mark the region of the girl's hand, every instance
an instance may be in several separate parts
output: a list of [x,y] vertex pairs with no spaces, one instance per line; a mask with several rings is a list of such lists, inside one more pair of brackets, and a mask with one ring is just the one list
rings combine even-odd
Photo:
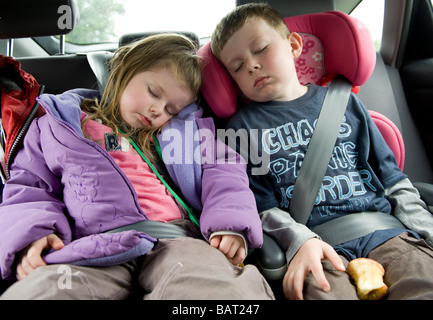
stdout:
[[35,241],[22,251],[20,255],[18,264],[16,272],[17,279],[21,280],[25,277],[32,271],[37,268],[41,266],[45,266],[46,264],[42,258],[42,252],[47,249],[54,248],[52,249],[58,250],[64,247],[64,243],[58,236],[54,234],[50,234],[40,239]]
[[330,245],[316,238],[313,238],[306,241],[301,247],[290,263],[287,271],[283,280],[283,290],[287,299],[292,299],[303,300],[303,287],[305,279],[309,272],[313,272],[312,273],[319,285],[325,292],[329,292],[330,286],[325,276],[321,260],[328,259],[338,271],[345,271],[344,265],[340,257]]
[[243,262],[246,256],[246,249],[244,243],[244,241],[242,237],[238,235],[226,234],[228,235],[216,235],[211,238],[210,243],[211,246],[216,248],[222,252],[233,265],[238,265]]

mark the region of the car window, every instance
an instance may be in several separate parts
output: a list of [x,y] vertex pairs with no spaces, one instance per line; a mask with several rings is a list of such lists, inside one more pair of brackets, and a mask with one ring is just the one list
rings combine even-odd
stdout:
[[363,0],[352,12],[350,15],[362,21],[370,31],[373,40],[375,45],[376,50],[379,50],[381,43],[383,26],[384,14],[384,9],[385,5],[384,0]]
[[[202,44],[208,41],[216,25],[224,15],[236,6],[236,0],[205,1],[201,0],[162,0],[158,1],[142,0],[76,0],[80,15],[79,21],[72,32],[65,36],[67,53],[101,50],[114,50],[117,46],[118,40],[122,35],[130,33],[138,33],[150,31],[188,31],[196,33],[199,37]],[[351,14],[365,23],[370,30],[377,50],[380,49],[384,8],[384,0],[363,0]],[[39,44],[52,54],[58,52],[59,42],[54,43],[51,39],[41,39],[37,40]]]
[[146,0],[76,0],[80,14],[80,18],[74,30],[66,36],[66,41],[75,44],[85,44],[111,42],[116,42],[123,34],[150,31],[190,31],[195,33],[201,38],[209,38],[216,25],[223,16],[235,6],[235,0],[204,1],[200,0],[185,0],[181,1],[175,0],[154,1]]

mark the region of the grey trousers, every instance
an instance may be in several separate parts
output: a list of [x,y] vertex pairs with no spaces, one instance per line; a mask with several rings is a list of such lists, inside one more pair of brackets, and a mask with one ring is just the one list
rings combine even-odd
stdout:
[[233,266],[220,251],[212,247],[204,241],[191,238],[161,239],[150,253],[122,265],[107,267],[88,267],[69,265],[51,265],[37,268],[22,280],[15,283],[2,295],[1,299],[125,299],[141,294],[139,298],[148,299],[252,299],[266,300],[275,299],[272,291],[266,281],[254,266],[248,265],[242,268]]
[[[389,240],[369,253],[368,258],[375,260],[382,264],[385,270],[384,282],[388,287],[388,292],[384,299],[395,300],[433,300],[433,249],[423,240],[419,240],[404,233]],[[356,289],[347,273],[336,270],[328,260],[324,260],[322,263],[324,267],[326,277],[330,284],[331,288],[330,292],[326,293],[318,286],[312,274],[308,275],[304,285],[304,299],[313,299],[322,300],[326,299],[339,300],[354,300],[358,299]],[[347,267],[348,262],[345,258],[340,256]]]

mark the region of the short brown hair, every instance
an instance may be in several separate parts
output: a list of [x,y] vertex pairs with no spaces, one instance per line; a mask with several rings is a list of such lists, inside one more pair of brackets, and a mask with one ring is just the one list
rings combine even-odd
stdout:
[[249,3],[237,7],[229,13],[219,22],[214,31],[211,38],[211,48],[214,55],[219,59],[220,54],[226,43],[233,35],[237,31],[253,18],[261,18],[279,33],[282,37],[287,38],[289,31],[282,17],[275,9],[264,3]]

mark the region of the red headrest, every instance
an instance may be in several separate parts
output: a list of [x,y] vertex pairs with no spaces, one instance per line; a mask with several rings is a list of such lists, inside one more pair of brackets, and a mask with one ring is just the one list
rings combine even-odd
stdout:
[[[340,74],[344,76],[356,86],[364,84],[370,76],[374,68],[376,60],[376,53],[372,39],[368,30],[362,22],[341,12],[335,11],[311,14],[289,17],[284,19],[290,31],[299,33],[303,40],[303,52],[296,60],[297,73],[301,83],[313,82],[320,85],[325,77],[336,74]],[[222,65],[211,52],[210,43],[206,43],[197,53],[204,58],[204,81],[202,87],[202,94],[216,115],[221,118],[229,118],[236,112],[237,98],[240,92]]]

